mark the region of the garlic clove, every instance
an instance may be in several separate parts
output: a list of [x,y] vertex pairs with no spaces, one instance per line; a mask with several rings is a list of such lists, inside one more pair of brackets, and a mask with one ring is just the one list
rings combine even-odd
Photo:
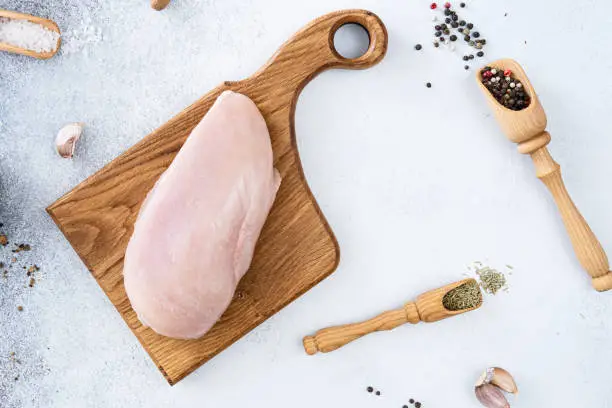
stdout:
[[84,127],[84,123],[73,123],[65,126],[59,131],[55,141],[56,149],[59,155],[64,158],[72,158],[75,150],[77,141],[78,141],[82,134]]
[[507,371],[496,366],[493,370],[493,374],[490,383],[496,386],[509,393],[518,394],[518,388],[511,374]]
[[170,2],[170,0],[151,0],[151,7],[156,10],[159,11],[163,10],[166,6],[167,7]]
[[483,384],[475,387],[475,393],[477,398],[481,404],[487,408],[510,408],[509,403],[500,389],[494,385],[490,384]]
[[492,384],[498,387],[504,391],[509,393],[518,394],[518,388],[512,376],[509,372],[504,369],[497,367],[491,367],[486,369],[480,377],[476,384],[478,386],[485,384]]

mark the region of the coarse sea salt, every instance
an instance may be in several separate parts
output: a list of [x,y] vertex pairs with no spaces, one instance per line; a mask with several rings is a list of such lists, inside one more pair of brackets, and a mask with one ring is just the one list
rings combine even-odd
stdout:
[[49,52],[56,49],[60,34],[43,26],[43,25],[24,20],[13,19],[0,17],[0,42],[32,51],[37,52]]

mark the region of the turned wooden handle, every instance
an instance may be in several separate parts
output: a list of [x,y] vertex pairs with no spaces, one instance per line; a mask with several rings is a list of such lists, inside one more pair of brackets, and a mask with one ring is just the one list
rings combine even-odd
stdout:
[[545,184],[550,191],[558,207],[578,259],[585,270],[591,275],[593,287],[599,291],[606,291],[612,289],[612,275],[607,257],[600,243],[581,214],[572,200],[563,182],[560,167],[554,160],[545,146],[550,139],[548,132],[544,132],[543,134],[529,141],[519,145],[519,152],[530,154],[535,165],[537,177]]
[[306,352],[311,355],[321,352],[325,353],[333,351],[355,340],[373,332],[391,330],[406,323],[417,324],[420,320],[419,314],[415,303],[408,303],[401,309],[385,312],[372,319],[360,323],[350,324],[323,329],[319,331],[313,336],[308,336],[304,338],[303,342]]

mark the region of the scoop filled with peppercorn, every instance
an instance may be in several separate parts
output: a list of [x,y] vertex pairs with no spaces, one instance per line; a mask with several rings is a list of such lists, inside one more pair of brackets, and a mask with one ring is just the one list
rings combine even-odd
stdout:
[[522,110],[526,108],[530,105],[531,99],[522,82],[514,76],[512,69],[497,68],[493,66],[485,66],[480,72],[480,81],[500,104],[509,109],[516,111]]

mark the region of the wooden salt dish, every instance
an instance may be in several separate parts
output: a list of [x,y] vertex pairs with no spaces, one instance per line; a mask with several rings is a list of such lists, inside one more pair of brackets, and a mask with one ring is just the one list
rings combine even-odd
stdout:
[[48,59],[54,56],[58,51],[61,44],[61,33],[59,27],[54,21],[31,15],[0,9],[0,17],[8,18],[14,20],[26,20],[43,26],[50,30],[57,32],[60,36],[58,39],[57,44],[54,50],[46,52],[38,52],[15,46],[6,43],[0,42],[0,51],[4,51],[28,56],[40,59]]
[[527,108],[517,111],[510,110],[499,103],[481,81],[480,71],[477,72],[477,81],[488,100],[503,131],[511,141],[518,144],[518,151],[523,154],[530,154],[535,165],[537,177],[548,187],[557,205],[577,256],[584,269],[591,275],[593,287],[599,291],[606,291],[612,288],[612,275],[607,257],[596,237],[568,194],[562,179],[560,166],[554,161],[546,147],[551,140],[550,134],[545,130],[547,125],[547,118],[534,89],[522,67],[516,61],[509,59],[502,59],[487,65],[498,70],[511,70],[514,76],[522,82],[524,90],[529,95],[531,102]]
[[319,352],[327,353],[335,350],[353,341],[373,332],[391,330],[406,323],[416,324],[420,322],[432,323],[477,309],[482,305],[482,300],[474,307],[455,311],[449,310],[443,305],[443,299],[446,294],[464,284],[472,282],[477,285],[475,279],[466,279],[422,294],[413,302],[407,303],[403,308],[385,312],[372,319],[364,322],[333,327],[320,330],[313,336],[308,336],[303,339],[303,344],[307,354],[313,355]]

